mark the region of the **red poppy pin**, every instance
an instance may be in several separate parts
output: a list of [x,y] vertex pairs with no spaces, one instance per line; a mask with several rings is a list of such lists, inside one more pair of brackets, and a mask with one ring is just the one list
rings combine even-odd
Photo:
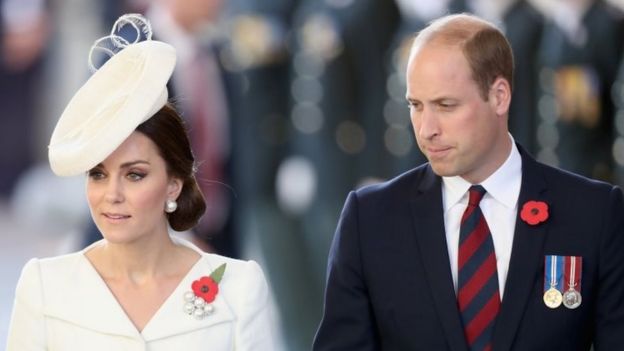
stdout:
[[528,201],[523,205],[520,216],[522,220],[531,225],[536,225],[540,223],[544,222],[549,218],[548,206],[545,202],[539,201]]
[[193,315],[196,319],[201,319],[214,312],[214,306],[211,304],[215,299],[219,291],[219,284],[225,271],[226,265],[225,263],[216,268],[209,276],[203,276],[193,282],[191,286],[192,291],[187,291],[184,295],[184,310],[186,314]]

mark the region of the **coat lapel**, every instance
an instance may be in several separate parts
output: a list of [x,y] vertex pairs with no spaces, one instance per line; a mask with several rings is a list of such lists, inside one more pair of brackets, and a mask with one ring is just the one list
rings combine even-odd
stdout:
[[[128,337],[134,339],[141,339],[147,342],[208,327],[217,324],[235,320],[233,311],[223,293],[219,293],[213,303],[216,312],[200,320],[183,312],[183,294],[190,290],[193,281],[209,274],[222,263],[218,258],[203,253],[192,244],[177,238],[172,238],[175,242],[185,245],[198,251],[202,256],[150,320],[141,333],[136,329],[96,270],[81,252],[62,257],[58,264],[41,265],[47,271],[41,273],[46,294],[46,308],[44,312],[47,316],[67,322],[98,333]],[[220,284],[227,284],[229,276],[226,272]]]
[[494,331],[493,350],[507,350],[511,349],[515,336],[537,277],[541,273],[539,268],[543,261],[543,247],[548,227],[548,221],[535,226],[529,225],[520,218],[520,214],[523,204],[530,200],[545,201],[552,209],[552,203],[548,197],[546,189],[546,183],[539,168],[539,164],[526,153],[519,145],[518,147],[522,156],[522,183],[518,203],[518,208],[512,250],[507,278],[501,308]]
[[[184,313],[183,309],[184,301],[183,297],[185,292],[192,290],[191,286],[194,281],[199,279],[203,276],[207,276],[223,262],[212,262],[209,255],[203,254],[200,260],[187,275],[152,318],[141,333],[145,341],[147,342],[189,332],[200,329],[207,328],[213,325],[233,321],[234,319],[234,314],[231,308],[228,304],[221,288],[212,304],[214,308],[213,314],[207,316],[200,320],[196,319],[192,316]],[[229,277],[226,270],[226,274],[220,284],[226,284]]]
[[442,199],[441,180],[432,171],[429,166],[418,188],[412,195],[411,207],[415,233],[427,280],[440,321],[450,350],[457,351],[466,351],[467,347],[460,318],[452,280],[444,226]]
[[46,295],[45,314],[50,317],[70,323],[100,333],[138,338],[138,332],[101,278],[82,252],[78,252],[62,257],[54,261],[42,266],[42,281]]

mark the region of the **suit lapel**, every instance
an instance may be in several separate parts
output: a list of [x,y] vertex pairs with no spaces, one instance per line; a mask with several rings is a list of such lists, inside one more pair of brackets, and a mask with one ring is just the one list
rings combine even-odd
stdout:
[[546,191],[546,183],[539,168],[538,163],[527,154],[522,148],[518,145],[522,158],[522,184],[518,202],[518,208],[512,250],[501,309],[494,329],[493,350],[507,350],[511,349],[516,333],[535,282],[536,276],[540,274],[539,268],[543,260],[543,248],[548,226],[548,221],[532,227],[520,218],[520,212],[524,203],[531,200],[543,201],[552,206],[551,202]]
[[414,230],[419,248],[420,255],[430,290],[449,348],[454,351],[467,350],[453,286],[444,226],[441,184],[440,178],[434,175],[430,167],[427,167],[423,180],[411,196],[411,207],[414,224]]

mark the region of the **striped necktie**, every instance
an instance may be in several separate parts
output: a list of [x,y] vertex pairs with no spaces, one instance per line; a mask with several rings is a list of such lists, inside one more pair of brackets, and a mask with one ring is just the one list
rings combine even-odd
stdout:
[[458,303],[464,329],[465,336],[471,351],[491,350],[492,332],[500,306],[500,301],[495,251],[490,231],[479,205],[486,191],[482,186],[478,185],[469,188],[469,203],[461,219],[458,260]]

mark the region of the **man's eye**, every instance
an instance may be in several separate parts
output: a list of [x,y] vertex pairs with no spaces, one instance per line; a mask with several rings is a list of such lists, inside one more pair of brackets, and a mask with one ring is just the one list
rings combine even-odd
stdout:
[[412,109],[416,110],[420,110],[422,109],[422,105],[420,103],[414,102],[408,102],[408,106],[410,110]]
[[456,107],[456,105],[455,103],[445,102],[441,102],[439,105],[440,108],[443,109],[451,109],[455,107]]

